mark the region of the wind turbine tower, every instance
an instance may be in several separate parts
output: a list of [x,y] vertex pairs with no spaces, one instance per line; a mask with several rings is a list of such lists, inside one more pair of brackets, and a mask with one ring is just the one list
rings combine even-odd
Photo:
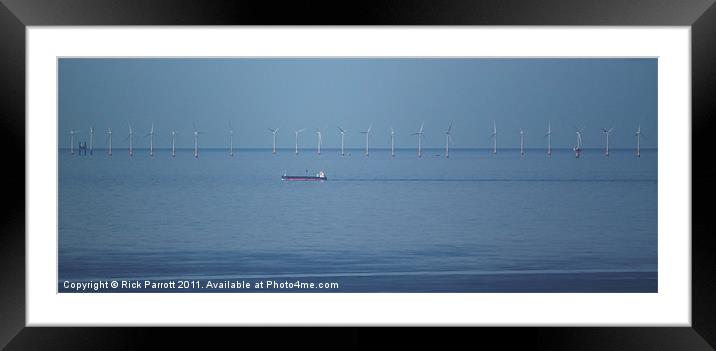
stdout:
[[605,156],[608,157],[609,157],[609,138],[611,131],[612,133],[613,128],[608,129],[608,130],[603,128],[602,131],[605,133],[606,137],[606,143]]
[[340,135],[341,135],[341,156],[344,156],[344,138],[347,131],[345,130],[340,127],[338,127]]
[[524,136],[525,134],[523,130],[521,128],[520,130],[520,155],[523,156],[524,156]]
[[305,130],[305,128],[303,129],[297,130],[293,133],[295,133],[295,154],[298,155],[298,135]]
[[577,139],[577,145],[574,147],[575,155],[576,158],[580,158],[581,154],[582,146],[582,134],[584,130],[584,128],[583,128],[576,131]]
[[171,145],[172,149],[171,156],[174,157],[176,156],[175,147],[175,141],[176,131],[171,131]]
[[496,123],[497,122],[493,121],[493,132],[491,135],[491,136],[493,140],[493,149],[492,153],[494,156],[497,152],[496,150],[497,142],[497,136]]
[[194,130],[194,157],[197,158],[198,158],[199,153],[198,144],[198,136],[199,134],[203,134],[203,132],[198,131],[195,124],[193,124]]
[[80,132],[76,130],[70,130],[71,148],[71,155],[73,155],[75,154],[74,149],[74,136]]
[[449,145],[452,140],[451,137],[452,139],[451,135],[452,123],[450,123],[448,130],[444,133],[446,136],[446,140],[445,157],[448,158],[449,158]]
[[366,144],[365,155],[366,157],[369,156],[369,138],[370,132],[372,128],[372,122],[369,126],[369,128],[364,132],[360,132],[361,134],[365,134],[366,136]]
[[89,129],[90,133],[90,155],[93,155],[94,139],[94,127],[91,126]]
[[129,156],[133,156],[133,133],[134,133],[132,128],[131,123],[128,122],[129,132],[128,136],[129,144]]
[[548,123],[548,130],[545,136],[548,138],[548,144],[547,153],[548,157],[551,157],[552,152],[551,147],[551,137],[552,133],[551,128],[551,123]]
[[411,134],[418,137],[418,147],[417,151],[418,153],[418,157],[420,157],[422,156],[421,149],[421,141],[423,136],[423,132],[424,122],[423,122],[418,132]]
[[277,127],[276,129],[268,128],[268,130],[272,133],[273,137],[272,152],[274,154],[276,154],[276,135],[279,129]]
[[394,142],[395,132],[393,128],[391,126],[391,157],[395,157],[394,146]]
[[145,137],[149,137],[150,139],[150,157],[154,157],[153,148],[154,128],[154,127],[153,123],[152,123],[150,131]]
[[320,130],[316,129],[314,131],[317,135],[317,155],[320,155],[321,153],[322,138],[322,134]]
[[71,148],[71,155],[73,155],[75,154],[74,149],[74,136],[80,132],[76,130],[70,130]]
[[111,128],[108,128],[107,134],[108,136],[108,156],[112,156],[112,133]]
[[639,123],[638,128],[635,134],[637,141],[636,157],[640,157],[640,137],[642,133],[641,132],[640,124]]
[[228,122],[229,126],[229,137],[230,141],[229,154],[232,158],[234,156],[233,145],[233,139],[234,131],[230,121]]

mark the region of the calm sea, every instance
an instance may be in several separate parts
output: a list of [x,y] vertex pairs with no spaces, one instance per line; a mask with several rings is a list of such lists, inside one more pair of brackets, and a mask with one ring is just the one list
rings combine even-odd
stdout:
[[[115,149],[112,157],[97,149],[94,156],[71,156],[68,149],[59,150],[59,251],[58,290],[72,293],[66,282],[139,281],[142,287],[97,290],[117,292],[307,292],[657,292],[657,150],[642,150],[642,157],[636,158],[633,150],[613,150],[608,159],[598,150],[588,150],[577,160],[570,150],[555,150],[550,159],[540,150],[527,150],[523,158],[517,150],[501,150],[493,157],[488,150],[452,150],[450,159],[440,156],[442,150],[427,150],[420,159],[414,150],[397,150],[393,159],[387,150],[372,150],[368,158],[359,150],[348,150],[349,155],[341,157],[338,150],[303,150],[297,157],[292,150],[239,150],[230,158],[226,150],[201,150],[198,160],[192,156],[192,150],[179,150],[173,159],[167,150],[159,150],[153,159],[146,150],[137,150],[131,159],[125,150]],[[329,179],[324,182],[284,182],[279,178],[285,173],[291,175],[314,174],[323,168]],[[189,288],[145,289],[144,282],[189,281]],[[285,288],[248,289],[230,284],[270,282]],[[327,289],[306,289],[303,283],[336,283]]]

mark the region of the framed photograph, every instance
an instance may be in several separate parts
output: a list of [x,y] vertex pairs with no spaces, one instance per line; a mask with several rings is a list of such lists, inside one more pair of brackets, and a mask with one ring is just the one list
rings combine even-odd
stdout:
[[[699,179],[696,162],[712,108],[716,11],[711,3],[601,7],[548,2],[538,11],[513,3],[507,19],[491,6],[454,2],[434,10],[371,4],[375,17],[337,16],[335,26],[306,12],[304,27],[285,17],[302,10],[285,8],[278,14],[253,6],[247,23],[246,7],[160,8],[127,6],[111,14],[99,8],[101,1],[59,9],[8,2],[0,11],[5,43],[2,58],[8,157],[26,171],[7,187],[25,206],[12,212],[3,237],[4,283],[2,344],[22,350],[52,339],[59,349],[78,348],[76,335],[129,347],[139,330],[121,328],[83,329],[94,326],[525,326],[501,332],[544,340],[543,347],[647,348],[708,349],[715,342],[712,244],[706,223],[695,220],[691,186]],[[83,327],[60,333],[54,327]]]

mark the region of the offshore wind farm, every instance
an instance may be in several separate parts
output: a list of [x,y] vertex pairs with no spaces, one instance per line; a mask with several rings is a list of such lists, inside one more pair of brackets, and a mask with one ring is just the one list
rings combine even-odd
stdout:
[[[656,102],[656,59],[419,59],[342,58],[271,59],[63,59],[59,60],[58,161],[58,292],[75,292],[64,283],[106,280],[197,281],[199,285],[183,290],[106,289],[101,292],[247,292],[240,288],[219,289],[206,282],[257,282],[266,280],[335,283],[330,289],[256,290],[251,292],[655,292],[657,288],[658,132]],[[322,180],[317,182],[285,182],[292,177]]]
[[[70,145],[68,149],[71,155],[75,155],[75,142],[78,150],[86,147],[86,142],[81,141],[78,136],[79,130],[71,129],[68,133]],[[451,133],[454,124],[450,123],[443,133],[445,137],[445,149],[444,154],[445,158],[449,158],[450,146],[454,144]],[[229,126],[228,133],[229,137],[226,147],[228,156],[234,157],[234,130],[231,122],[227,122]],[[417,132],[409,135],[418,137],[417,156],[422,158],[422,143],[424,135],[424,121]],[[640,140],[642,136],[640,123],[634,132],[635,142],[633,150],[636,157],[640,157]],[[551,124],[548,124],[548,129],[545,135],[547,139],[544,151],[549,158],[552,154],[552,131]],[[584,128],[576,130],[577,138],[574,148],[576,158],[579,158],[582,147],[582,136],[584,132]],[[148,148],[150,157],[154,157],[154,124],[152,122],[149,133],[144,136],[149,140]],[[340,155],[345,157],[345,138],[347,131],[337,126],[340,137]],[[609,137],[615,128],[600,128],[601,132],[606,136],[606,144],[604,156],[609,157]],[[277,135],[280,128],[267,128],[272,134],[271,154],[277,154],[276,144]],[[317,139],[316,155],[321,155],[321,148],[323,144],[322,134],[325,130],[314,129]],[[129,127],[128,144],[129,156],[134,156],[132,123],[128,123]],[[521,157],[525,155],[525,147],[524,138],[526,134],[523,129],[519,129],[519,148]],[[198,158],[199,153],[198,134],[205,134],[196,130],[196,126],[194,123],[194,157]],[[171,138],[171,156],[176,157],[176,146],[175,141],[177,131],[173,128],[170,132]],[[372,123],[366,131],[360,133],[366,135],[365,157],[369,156],[370,133],[372,128]],[[395,157],[395,131],[391,126],[390,131],[390,143],[391,157]],[[493,124],[493,132],[491,136],[494,143],[492,151],[493,156],[497,154],[497,146],[496,139],[497,131],[496,124]],[[90,155],[93,155],[94,145],[94,127],[89,127],[90,149]],[[111,128],[107,128],[107,154],[111,156]],[[298,134],[306,129],[305,128],[295,131],[295,154],[298,155]]]

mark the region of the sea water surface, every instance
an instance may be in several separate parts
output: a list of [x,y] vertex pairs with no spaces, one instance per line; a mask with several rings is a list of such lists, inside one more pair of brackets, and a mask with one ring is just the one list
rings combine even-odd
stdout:
[[[657,150],[643,150],[639,159],[632,150],[613,150],[607,159],[601,150],[586,150],[580,160],[569,150],[556,150],[549,159],[543,150],[527,150],[523,158],[517,150],[500,150],[496,156],[483,149],[456,149],[447,160],[440,150],[426,150],[420,159],[414,150],[400,149],[392,159],[389,150],[372,150],[368,158],[362,150],[348,150],[344,158],[338,150],[302,150],[298,156],[291,150],[237,150],[232,158],[226,150],[202,150],[195,160],[191,150],[178,150],[174,159],[168,150],[156,150],[155,158],[139,148],[131,158],[126,150],[116,149],[110,158],[104,150],[95,150],[93,156],[73,156],[63,148],[59,152],[58,291],[75,292],[65,282],[130,281],[151,282],[196,281],[202,285],[187,289],[103,288],[83,291],[140,292],[529,292],[657,292]],[[231,286],[232,282],[263,282],[338,283],[326,289],[285,288],[253,289]],[[291,175],[314,174],[323,168],[329,179],[324,182],[285,182],[279,178],[285,173]],[[221,288],[206,288],[207,281],[229,283]]]

